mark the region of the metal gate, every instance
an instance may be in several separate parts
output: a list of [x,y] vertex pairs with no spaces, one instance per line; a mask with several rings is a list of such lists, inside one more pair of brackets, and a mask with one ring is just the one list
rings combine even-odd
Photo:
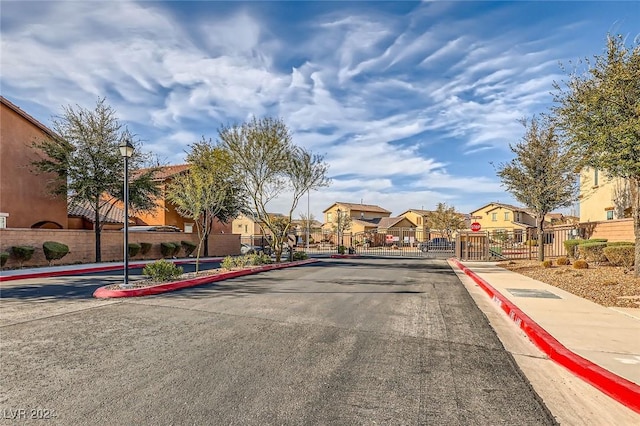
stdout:
[[[432,258],[448,258],[454,255],[454,245],[435,245],[425,241],[419,241],[416,237],[416,228],[391,228],[386,230],[376,230],[354,233],[350,232],[338,233],[333,232],[311,233],[308,249],[308,254],[354,254],[364,256],[375,256],[386,257],[390,256]],[[296,247],[300,250],[306,250],[306,243]]]

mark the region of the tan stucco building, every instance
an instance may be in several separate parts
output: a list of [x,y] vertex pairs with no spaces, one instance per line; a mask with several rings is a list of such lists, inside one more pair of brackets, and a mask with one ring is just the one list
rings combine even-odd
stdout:
[[47,182],[56,176],[52,174],[34,174],[31,163],[41,158],[43,154],[35,150],[32,146],[35,141],[42,140],[52,136],[52,131],[4,97],[0,96],[0,227],[15,228],[55,228],[60,229],[68,227],[67,216],[67,202],[66,197],[53,198],[47,188]]
[[482,231],[505,231],[509,232],[514,231],[521,231],[536,226],[536,218],[528,209],[503,203],[494,202],[485,205],[480,208],[475,210],[470,213],[470,221],[480,223]]
[[592,168],[586,168],[581,172],[580,179],[580,194],[579,198],[580,212],[580,222],[594,222],[627,218],[631,216],[631,203],[629,186],[626,180],[621,178],[611,178],[607,176],[602,172]]
[[368,232],[377,229],[380,218],[390,218],[391,212],[381,207],[374,205],[340,202],[336,202],[323,211],[324,217],[324,222],[321,229],[325,232],[331,232],[336,223],[336,219],[339,214],[343,217],[347,216],[351,218],[351,226],[348,232],[355,234],[363,232]]

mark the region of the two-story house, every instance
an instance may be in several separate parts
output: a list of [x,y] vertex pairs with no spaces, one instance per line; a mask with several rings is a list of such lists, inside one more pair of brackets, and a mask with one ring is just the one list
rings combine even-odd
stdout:
[[349,232],[355,234],[377,230],[380,219],[390,217],[391,212],[381,207],[374,205],[340,202],[336,202],[323,211],[324,217],[324,223],[322,227],[323,232],[330,232],[335,228],[338,217],[349,217],[351,221]]
[[631,195],[628,180],[620,178],[611,178],[601,171],[591,168],[586,168],[581,171],[580,178],[579,211],[580,222],[584,237],[601,238],[606,238],[612,241],[634,241],[633,221],[631,217]]
[[67,216],[67,202],[66,197],[52,197],[46,183],[56,177],[54,174],[37,174],[33,172],[32,162],[40,159],[43,154],[32,147],[33,143],[54,136],[51,130],[4,97],[0,96],[0,228],[47,228],[60,229],[68,227]]

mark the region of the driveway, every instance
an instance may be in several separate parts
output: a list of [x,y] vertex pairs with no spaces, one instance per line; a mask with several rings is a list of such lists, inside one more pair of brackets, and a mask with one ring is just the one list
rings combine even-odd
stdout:
[[[56,414],[49,424],[154,424],[388,424],[511,424],[526,425],[553,424],[552,418],[521,374],[459,280],[444,261],[412,259],[332,260],[245,277],[153,297],[102,302],[85,298],[54,298],[50,304],[64,306],[62,313],[53,309],[38,316],[34,310],[27,321],[5,320],[5,309],[2,314],[1,364],[2,386],[0,401],[5,419],[17,410],[41,409]],[[3,297],[3,302],[32,305],[40,302]]]

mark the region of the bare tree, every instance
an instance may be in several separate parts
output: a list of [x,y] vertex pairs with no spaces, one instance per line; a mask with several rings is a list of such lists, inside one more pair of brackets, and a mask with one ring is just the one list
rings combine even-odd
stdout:
[[438,203],[436,210],[428,212],[426,216],[427,223],[430,229],[438,233],[443,237],[451,241],[453,234],[465,228],[466,224],[464,216],[456,211],[454,206],[449,206],[445,203]]

